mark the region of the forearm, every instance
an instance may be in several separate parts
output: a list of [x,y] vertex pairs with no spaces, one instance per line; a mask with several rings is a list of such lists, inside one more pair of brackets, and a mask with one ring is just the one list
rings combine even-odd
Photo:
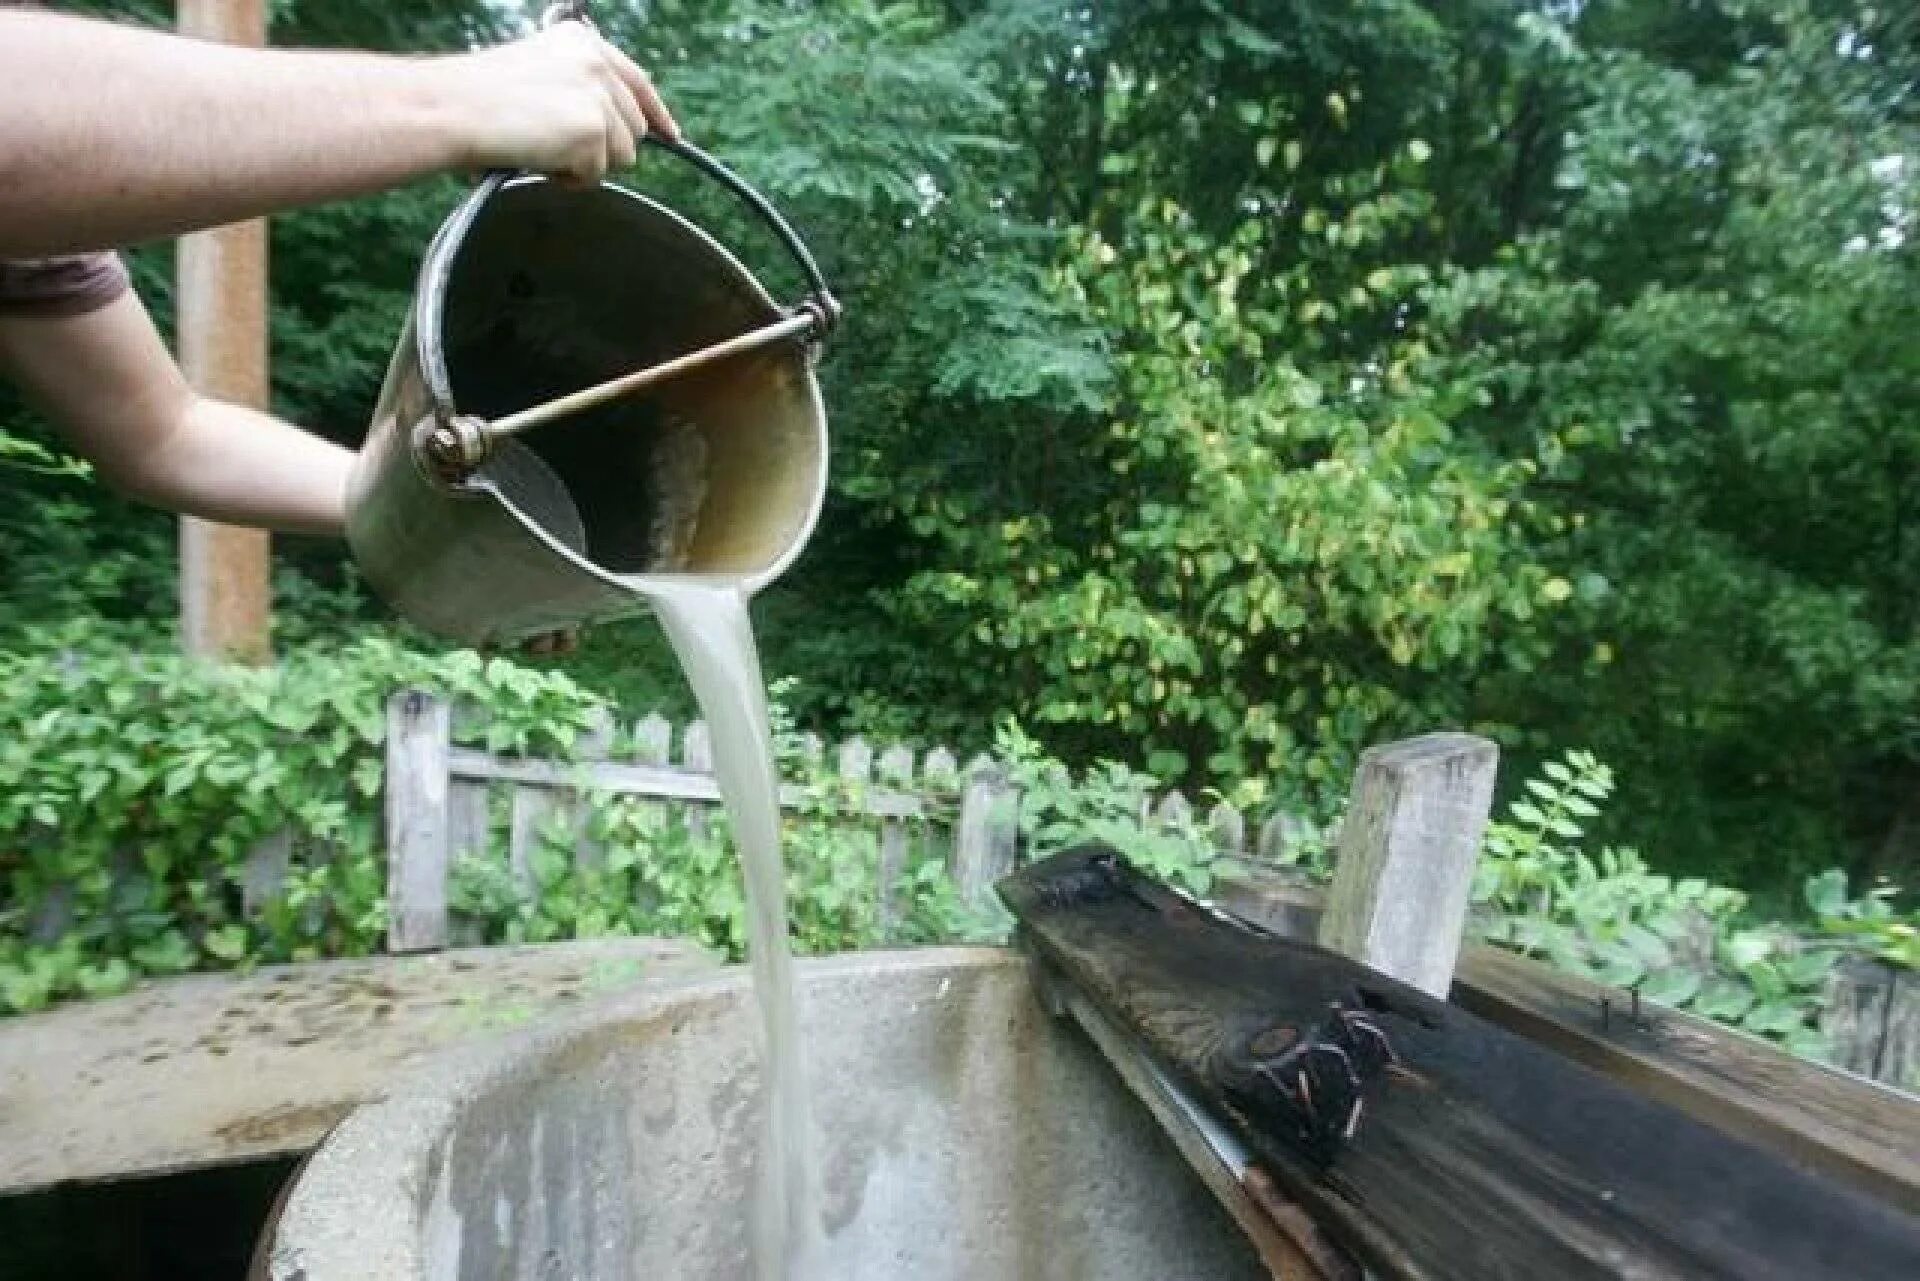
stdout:
[[109,485],[142,500],[202,517],[292,531],[339,533],[343,527],[345,485],[352,454],[266,414],[197,396],[185,379],[137,298],[129,294],[97,310],[77,316],[32,319],[0,317],[0,373],[10,373]]
[[128,494],[156,505],[213,520],[285,531],[338,535],[344,532],[346,481],[354,456],[350,451],[271,416],[236,405],[195,397],[185,405],[177,424],[154,451],[107,478]]
[[242,49],[58,15],[0,9],[0,235],[0,258],[33,256],[117,245],[395,185],[464,162],[460,75],[436,73],[432,62],[375,55]]

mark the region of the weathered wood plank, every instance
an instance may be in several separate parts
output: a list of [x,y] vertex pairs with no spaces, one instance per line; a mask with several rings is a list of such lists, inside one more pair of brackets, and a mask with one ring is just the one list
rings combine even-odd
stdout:
[[448,803],[450,860],[455,864],[464,859],[484,859],[489,853],[491,830],[489,803],[489,790],[484,783],[454,778],[449,785]]
[[[1067,984],[1038,975],[1042,988],[1058,988],[1047,996],[1080,1025],[1136,1097],[1145,1105],[1192,1169],[1226,1209],[1254,1247],[1264,1266],[1277,1281],[1360,1281],[1359,1269],[1337,1252],[1303,1210],[1291,1202],[1281,1203],[1268,1190],[1266,1173],[1246,1160],[1244,1149],[1229,1156],[1214,1146],[1218,1137],[1203,1128],[1205,1123],[1185,1106],[1164,1073],[1129,1047],[1122,1032],[1106,1015]],[[1035,960],[1037,970],[1047,963]]]
[[1001,767],[983,755],[969,765],[954,836],[951,871],[963,903],[984,903],[995,882],[1013,869],[1018,839],[1018,793]]
[[[582,869],[599,869],[605,865],[605,848],[591,836],[592,810],[578,787],[567,788],[560,801],[561,811],[573,835],[575,864]],[[615,725],[603,707],[594,723],[576,742],[575,749],[579,762],[575,767],[576,778],[591,783],[594,766],[604,762],[612,748],[615,736]]]
[[1837,965],[1825,992],[1820,1025],[1838,1066],[1901,1088],[1920,1091],[1920,979],[1910,972],[1867,957],[1852,957]]
[[1207,826],[1213,848],[1218,855],[1231,857],[1240,855],[1244,851],[1246,832],[1246,822],[1240,811],[1223,799],[1215,804],[1209,812]]
[[842,742],[837,757],[838,773],[843,780],[856,785],[864,785],[871,780],[874,755],[872,748],[863,737],[856,736]]
[[1725,1131],[1920,1215],[1920,1100],[1788,1054],[1763,1041],[1652,1002],[1633,1003],[1630,995],[1490,946],[1476,944],[1465,951],[1453,992],[1454,1003]]
[[444,948],[447,938],[447,881],[449,854],[448,788],[449,784],[450,720],[448,704],[422,690],[397,692],[389,701],[385,812],[388,856],[389,950],[398,953]]
[[[1034,947],[1234,1131],[1285,1190],[1377,1275],[1426,1281],[1735,1277],[1748,1281],[1909,1279],[1920,1274],[1920,1219],[1786,1162],[1412,988],[1328,951],[1235,925],[1137,875],[1108,851],[1091,848],[1057,856],[1002,881],[1001,891]],[[1301,1062],[1288,1054],[1304,1037],[1337,1045],[1329,1027],[1349,1029],[1342,1056],[1319,1055],[1311,1092],[1290,1079]],[[1397,1062],[1333,1013],[1336,1003],[1378,1029]],[[1350,1114],[1344,1064],[1354,1067],[1365,1110]],[[1309,1117],[1332,1138],[1330,1167],[1321,1143],[1307,1141]]]
[[[1635,1015],[1630,995],[1489,945],[1474,943],[1463,948],[1451,997],[1455,1004],[1727,1132],[1920,1215],[1920,1102],[1854,1075],[1791,1056],[1769,1044],[1706,1020],[1645,1001]],[[1240,867],[1221,874],[1213,896],[1224,909],[1286,937],[1311,939],[1324,901],[1320,892],[1261,868]],[[1609,1001],[1609,1017],[1601,1020],[1601,999]]]
[[[719,804],[721,797],[713,775],[605,760],[585,767],[592,785],[612,792],[679,801]],[[563,789],[575,783],[579,767],[560,762],[523,758],[499,757],[471,749],[453,748],[449,763],[455,778],[499,781]],[[921,817],[925,810],[920,796],[912,793],[874,789],[863,799],[866,812],[877,817]],[[797,786],[782,787],[782,805],[797,805],[802,793]]]
[[291,864],[292,850],[292,833],[290,829],[283,828],[259,840],[248,851],[241,870],[242,911],[249,917],[257,915],[267,904],[280,897],[284,891]]
[[560,801],[560,793],[555,789],[537,786],[518,786],[511,793],[509,828],[509,866],[514,879],[524,897],[533,898],[539,890],[534,859]]
[[1357,771],[1319,942],[1443,1000],[1447,995],[1461,942],[1480,843],[1490,808],[1499,750],[1490,740],[1463,734],[1431,734],[1366,750]]
[[637,722],[634,731],[634,759],[638,764],[664,767],[670,763],[671,755],[672,725],[667,719],[655,712]]

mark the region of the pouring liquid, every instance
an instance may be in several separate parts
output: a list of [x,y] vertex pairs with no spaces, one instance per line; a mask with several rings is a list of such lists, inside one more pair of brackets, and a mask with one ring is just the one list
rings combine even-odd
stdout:
[[652,605],[689,680],[710,729],[718,785],[731,822],[744,880],[751,973],[762,1022],[764,1123],[753,1217],[753,1260],[759,1281],[796,1281],[816,1274],[823,1241],[817,1168],[813,1155],[808,1088],[801,1056],[780,838],[779,786],[762,674],[744,592],[736,581],[721,576],[651,575],[632,581]]

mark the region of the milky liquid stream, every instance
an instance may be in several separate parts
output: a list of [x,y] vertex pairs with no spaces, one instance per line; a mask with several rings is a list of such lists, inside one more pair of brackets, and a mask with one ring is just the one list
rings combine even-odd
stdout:
[[753,1215],[754,1264],[759,1281],[799,1281],[815,1274],[823,1238],[816,1167],[811,1146],[809,1095],[801,1056],[780,841],[778,786],[763,680],[743,589],[725,578],[648,576],[633,583],[652,603],[694,691],[710,731],[717,780],[731,823],[743,874],[748,922],[748,953],[763,1033],[764,1126]]

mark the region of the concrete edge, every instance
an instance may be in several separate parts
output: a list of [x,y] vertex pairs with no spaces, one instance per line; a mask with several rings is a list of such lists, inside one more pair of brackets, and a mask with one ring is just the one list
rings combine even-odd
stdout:
[[[733,996],[751,983],[746,966],[733,965],[705,974],[640,987],[565,1018],[510,1032],[478,1046],[455,1047],[396,1079],[384,1100],[359,1107],[330,1133],[298,1174],[278,1217],[263,1227],[264,1276],[277,1281],[328,1281],[337,1276],[408,1278],[424,1275],[420,1224],[454,1124],[466,1105],[540,1072],[560,1056],[590,1052],[592,1043],[623,1034],[635,1024],[660,1019],[701,1000]],[[798,961],[799,976],[807,984],[885,972],[982,971],[1027,964],[1015,951],[990,947],[945,947],[850,953]],[[327,1251],[320,1258],[288,1241],[338,1241],[341,1223],[358,1225],[357,1240],[341,1242],[352,1258]]]

